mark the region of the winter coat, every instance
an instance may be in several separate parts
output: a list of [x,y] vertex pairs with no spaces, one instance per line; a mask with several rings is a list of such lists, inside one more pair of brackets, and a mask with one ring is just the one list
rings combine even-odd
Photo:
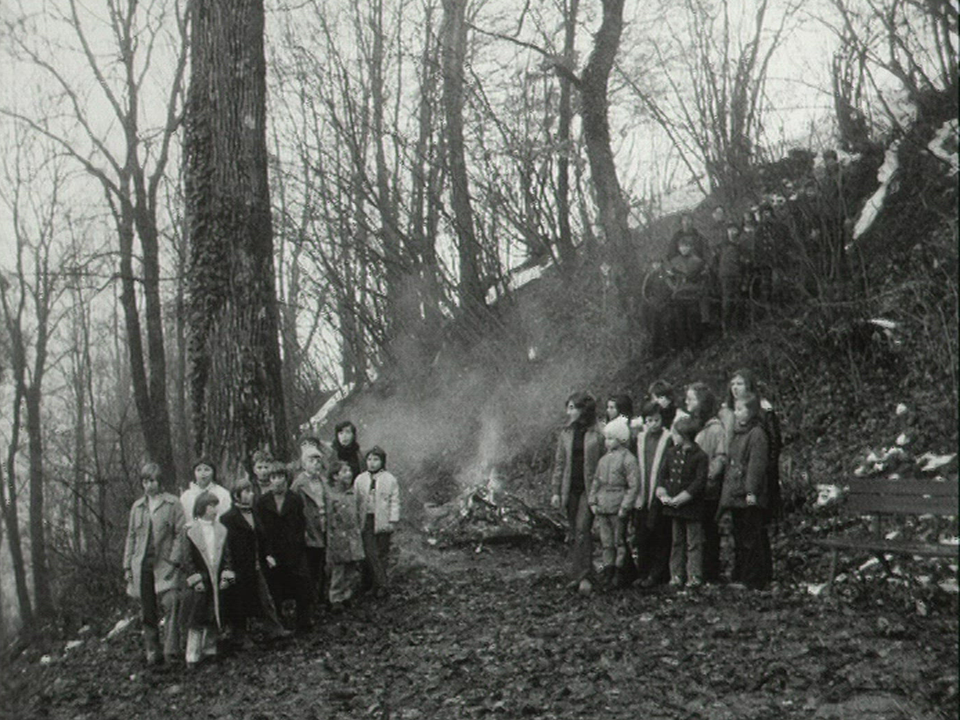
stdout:
[[[566,507],[568,503],[571,483],[573,442],[574,429],[569,425],[560,432],[555,453],[552,477],[552,490],[554,495],[559,495],[561,499],[561,507]],[[587,429],[584,435],[584,474],[585,492],[589,493],[591,482],[595,475],[598,462],[603,452],[603,438],[595,425]]]
[[327,563],[343,563],[363,560],[365,556],[363,548],[362,538],[361,495],[353,489],[343,490],[330,484],[325,487],[327,530]]
[[215,482],[211,482],[205,489],[200,488],[195,482],[191,482],[187,489],[181,494],[180,499],[188,523],[192,521],[195,501],[200,494],[205,491],[210,493],[217,497],[218,501],[217,508],[217,517],[219,518],[231,508],[232,504],[232,499],[229,491]]
[[627,511],[634,507],[639,486],[639,468],[636,458],[623,446],[603,456],[599,461],[594,479],[590,486],[588,498],[590,507],[596,508],[597,514],[617,514],[621,510]]
[[756,495],[757,505],[763,508],[768,507],[769,497],[767,476],[768,472],[769,446],[767,435],[756,419],[746,426],[736,428],[728,450],[728,462],[725,472],[721,493],[720,508],[747,508],[746,494]]
[[325,548],[326,523],[325,516],[325,486],[321,478],[311,479],[307,472],[301,472],[294,481],[290,490],[300,495],[303,501],[305,525],[305,543],[307,547],[316,548]]
[[185,577],[186,589],[183,594],[182,610],[184,623],[189,628],[202,628],[214,625],[222,627],[220,583],[222,579],[233,580],[226,544],[227,530],[218,520],[211,523],[213,530],[213,545],[209,548],[203,529],[204,522],[198,520],[185,528],[179,541],[178,553]]
[[718,417],[711,417],[696,436],[695,442],[706,454],[709,461],[707,481],[703,498],[715,500],[719,499],[725,465],[727,460],[727,438],[726,431]]
[[279,511],[277,507],[274,492],[266,493],[256,502],[256,510],[263,524],[266,555],[273,556],[279,566],[295,569],[301,563],[305,553],[306,526],[303,508],[303,500],[299,494],[289,491],[284,494],[284,501]]
[[644,447],[646,442],[647,430],[641,432],[637,440],[637,456],[639,468],[639,484],[635,504],[635,508],[640,509],[652,506],[655,501],[655,492],[666,450],[670,441],[670,433],[664,429],[657,443],[649,477],[647,475],[645,464],[645,454]]
[[[372,475],[368,472],[364,472],[355,480],[354,489],[360,495],[361,503],[361,521],[366,514],[374,514],[374,533],[392,532],[396,523],[400,521],[400,497],[398,481],[391,473],[381,469],[376,475],[374,485]],[[371,492],[371,485],[375,486]]]
[[659,486],[664,488],[669,496],[674,497],[685,491],[691,495],[692,499],[679,507],[663,505],[663,512],[665,516],[682,518],[692,520],[699,519],[702,512],[702,499],[707,480],[709,461],[707,454],[694,443],[690,448],[672,445],[668,449],[660,472]]
[[676,285],[674,296],[677,299],[693,299],[698,298],[702,295],[703,287],[705,263],[698,255],[690,254],[686,256],[678,255],[670,259],[665,266],[666,273],[673,278]]
[[718,254],[717,271],[717,276],[721,278],[736,278],[741,277],[743,261],[743,251],[739,243],[728,240],[720,246]]
[[[769,401],[761,398],[758,421],[766,436],[768,444],[767,483],[768,511],[775,517],[780,513],[781,497],[779,459],[782,448],[782,436],[779,418]],[[732,409],[727,408],[725,404],[719,412],[718,416],[723,424],[726,432],[728,455],[735,428],[735,422]]]
[[253,526],[249,524],[238,507],[234,506],[220,518],[220,523],[227,529],[226,542],[227,552],[231,562],[231,567],[235,574],[235,583],[227,590],[233,606],[236,610],[236,615],[242,618],[260,615],[261,606],[259,594],[267,569],[264,532],[262,523],[257,512],[252,512]]
[[133,503],[130,511],[123,560],[123,570],[130,573],[130,580],[127,586],[127,595],[140,599],[141,571],[149,537],[152,546],[154,583],[155,592],[159,593],[180,587],[181,577],[174,553],[177,539],[187,523],[178,497],[168,493],[160,493],[155,498],[155,506],[152,513],[152,521],[146,496],[142,496]]

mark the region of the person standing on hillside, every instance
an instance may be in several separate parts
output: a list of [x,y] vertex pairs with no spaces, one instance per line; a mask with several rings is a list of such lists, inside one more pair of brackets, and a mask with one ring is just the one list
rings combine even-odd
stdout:
[[365,557],[361,583],[361,591],[373,588],[374,596],[383,597],[387,592],[387,580],[392,538],[400,520],[400,493],[397,478],[386,470],[386,451],[376,445],[365,453],[367,470],[354,480],[355,488],[361,499],[362,537]]
[[603,439],[597,426],[596,401],[589,393],[577,392],[569,396],[566,403],[567,424],[558,437],[552,476],[552,491],[551,504],[554,508],[566,510],[573,538],[570,555],[572,580],[569,586],[585,594],[592,592],[594,584],[592,560],[593,551],[592,532],[593,514],[589,506],[589,487],[603,451]]
[[706,250],[706,241],[702,234],[694,227],[692,217],[689,213],[683,213],[680,217],[680,227],[672,237],[667,252],[667,261],[680,254],[679,248],[682,240],[687,240],[692,249],[693,254],[702,259],[704,258]]
[[670,522],[663,517],[661,501],[657,498],[656,490],[661,468],[670,442],[670,433],[665,429],[662,417],[663,409],[658,403],[650,401],[642,408],[644,427],[637,440],[637,451],[640,479],[635,505],[633,537],[637,553],[637,567],[643,586],[648,588],[665,582],[668,578],[672,531]]
[[[175,558],[177,540],[186,524],[185,516],[179,499],[174,495],[160,491],[159,481],[161,472],[158,464],[149,461],[143,465],[140,472],[143,495],[133,503],[130,512],[123,559],[123,568],[127,594],[140,601],[143,639],[147,663],[152,665],[175,660],[181,653],[178,616],[178,594],[183,580]],[[158,628],[162,612],[166,615],[162,652]]]

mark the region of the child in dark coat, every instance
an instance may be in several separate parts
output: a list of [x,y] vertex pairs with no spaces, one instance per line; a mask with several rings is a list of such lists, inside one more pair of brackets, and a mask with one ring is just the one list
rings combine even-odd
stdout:
[[182,604],[183,620],[188,630],[186,648],[186,663],[188,667],[194,666],[204,657],[211,657],[217,655],[217,634],[222,625],[221,593],[234,579],[226,549],[226,530],[217,520],[218,498],[211,492],[203,491],[196,498],[193,509],[194,522],[186,527],[181,538],[180,563],[186,577],[187,588]]
[[274,463],[269,471],[270,491],[261,496],[256,505],[257,512],[263,524],[267,555],[272,556],[277,564],[266,572],[271,594],[278,605],[278,611],[285,600],[292,598],[295,603],[295,621],[298,629],[305,630],[312,626],[312,601],[306,555],[306,528],[302,497],[288,489],[288,473],[283,463]]
[[673,445],[667,450],[667,456],[662,468],[657,494],[663,505],[663,514],[672,520],[672,541],[670,559],[671,585],[681,587],[685,584],[691,588],[699,587],[703,581],[703,529],[701,521],[701,500],[707,480],[709,460],[705,452],[696,445],[695,441],[698,425],[696,420],[688,416],[675,419],[671,430]]
[[267,636],[271,638],[287,637],[290,633],[280,623],[276,607],[268,587],[266,577],[267,569],[276,564],[274,557],[266,555],[266,543],[262,522],[253,507],[254,497],[254,488],[250,481],[245,479],[232,491],[233,505],[229,511],[221,516],[220,522],[227,530],[226,545],[232,568],[235,574],[235,582],[225,593],[226,622],[233,630],[236,640],[243,644],[247,644],[249,620],[262,618]]

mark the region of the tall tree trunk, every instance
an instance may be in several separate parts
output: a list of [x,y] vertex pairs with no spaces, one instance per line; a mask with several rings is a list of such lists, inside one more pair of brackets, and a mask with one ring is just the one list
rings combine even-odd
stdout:
[[[572,78],[566,73],[560,73],[560,91],[558,133],[560,148],[557,166],[557,187],[556,191],[559,234],[558,241],[558,252],[562,266],[568,267],[575,258],[575,254],[570,219],[570,203],[569,172],[570,158],[573,152],[573,143],[571,137],[571,127],[573,115],[572,98]],[[566,67],[572,72],[575,61],[575,39],[579,0],[569,0],[569,4],[564,13],[564,38],[563,61]]]
[[468,180],[463,123],[464,89],[464,72],[467,44],[466,0],[443,0],[443,23],[440,34],[442,47],[443,102],[446,125],[446,163],[451,183],[451,199],[459,265],[458,289],[461,310],[469,319],[480,320],[485,305],[484,292],[481,277],[480,247],[476,236]]
[[35,376],[25,397],[28,443],[30,496],[29,500],[30,552],[35,604],[37,615],[41,617],[50,617],[53,613],[53,606],[44,522],[44,485],[43,452],[41,417],[41,397],[40,386],[41,376]]
[[438,195],[437,180],[439,165],[433,142],[434,128],[434,109],[436,97],[438,59],[433,27],[434,2],[428,0],[425,7],[423,43],[420,66],[421,75],[418,114],[418,133],[412,167],[412,195],[410,235],[420,274],[420,303],[423,310],[423,329],[421,345],[430,356],[435,352],[439,338],[442,316],[440,309],[441,296],[435,247],[436,220],[431,223],[431,217],[436,215],[434,195]]
[[581,114],[586,147],[597,204],[599,222],[609,249],[621,308],[631,318],[636,304],[631,302],[632,289],[639,286],[639,261],[633,247],[628,222],[629,207],[625,201],[617,175],[611,144],[608,114],[608,81],[618,50],[623,27],[623,12],[624,0],[603,0],[603,20],[594,40],[594,47],[581,77]]
[[189,340],[190,378],[195,450],[219,457],[221,467],[248,460],[251,451],[266,444],[283,457],[288,449],[280,359],[271,216],[267,175],[264,34],[264,0],[208,0],[191,4],[193,36],[186,120],[185,155],[186,214],[190,246]]
[[[23,627],[29,630],[34,626],[34,613],[27,582],[26,568],[19,523],[17,481],[15,470],[16,466],[16,455],[19,444],[20,429],[22,420],[21,409],[23,394],[22,376],[18,376],[15,384],[9,447],[5,461],[6,478],[6,492],[3,504],[4,522],[6,526],[14,577],[20,617]],[[15,367],[14,372],[19,373],[19,367]],[[13,350],[17,352],[16,343]]]

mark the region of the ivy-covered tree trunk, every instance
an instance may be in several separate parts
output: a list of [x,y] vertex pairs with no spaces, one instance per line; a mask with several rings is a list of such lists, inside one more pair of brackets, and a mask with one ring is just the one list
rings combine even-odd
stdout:
[[190,382],[195,452],[212,456],[221,466],[234,467],[258,447],[268,446],[282,457],[288,446],[282,386],[271,217],[267,171],[263,0],[196,0],[191,4],[192,28],[191,74],[186,117],[185,158],[186,213],[190,255],[188,303]]

